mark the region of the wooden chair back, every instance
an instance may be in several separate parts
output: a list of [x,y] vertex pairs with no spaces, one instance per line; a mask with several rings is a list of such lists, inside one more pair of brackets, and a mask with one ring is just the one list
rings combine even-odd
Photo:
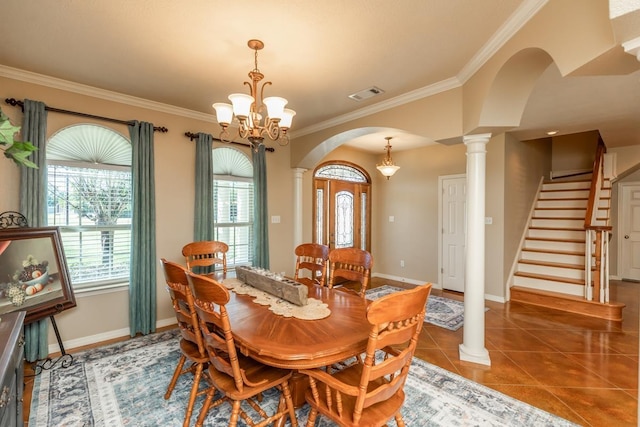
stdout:
[[[181,354],[164,397],[169,400],[180,376],[186,373],[193,374],[193,382],[184,420],[184,427],[189,426],[196,398],[199,393],[199,383],[203,372],[208,362],[208,356],[206,352],[195,307],[194,299],[190,289],[186,274],[187,270],[181,265],[169,261],[161,259],[166,283],[181,335],[180,346]],[[184,367],[188,358],[190,365]]]
[[365,293],[370,281],[371,271],[373,264],[373,256],[367,251],[356,248],[338,248],[329,252],[329,274],[328,287],[333,288],[337,283],[337,279],[340,278],[360,284],[359,294],[364,297]]
[[401,291],[388,295],[372,302],[367,309],[367,319],[371,326],[364,362],[352,365],[332,375],[320,369],[304,370],[299,372],[309,375],[311,388],[306,394],[306,399],[312,407],[308,425],[313,425],[318,412],[328,417],[340,426],[370,425],[381,426],[394,417],[398,425],[404,425],[400,411],[404,400],[404,388],[425,316],[426,304],[432,285],[429,283],[409,290]]
[[194,271],[194,267],[201,267],[201,270],[195,270],[196,273],[207,273],[212,272],[210,269],[206,270],[204,268],[218,265],[222,266],[223,273],[227,274],[227,262],[226,255],[229,249],[226,243],[219,241],[198,241],[189,243],[182,248],[182,253],[185,258],[188,271]]
[[[317,284],[323,286],[326,284],[326,277],[327,263],[329,255],[329,246],[315,243],[305,243],[295,247],[296,262],[294,279],[299,282],[309,284]],[[305,271],[310,272],[310,277],[302,277]]]
[[169,261],[163,258],[161,261],[163,268],[166,283],[181,334],[183,338],[197,345],[202,354],[205,354],[203,341],[195,308],[193,295],[190,290],[186,274],[186,269],[180,265]]
[[[216,280],[189,272],[187,278],[195,300],[195,305],[209,360],[209,379],[212,385],[207,391],[207,396],[196,426],[202,426],[209,409],[218,405],[225,401],[232,401],[233,407],[229,425],[235,427],[238,417],[242,417],[250,426],[255,424],[241,408],[240,402],[246,399],[253,408],[259,407],[259,403],[254,397],[271,388],[280,387],[282,391],[278,408],[271,417],[262,409],[258,412],[264,421],[254,425],[267,425],[266,419],[274,422],[289,415],[293,426],[297,425],[292,399],[288,383],[292,371],[267,366],[237,352],[226,307],[231,297],[229,291]],[[220,391],[224,397],[213,402],[216,391]]]
[[211,363],[217,370],[225,373],[233,378],[238,391],[243,391],[244,384],[238,361],[238,356],[235,345],[230,323],[225,306],[230,297],[229,291],[217,281],[200,275],[189,273],[187,277],[196,300],[196,309],[200,322],[200,328],[203,334],[206,347]]

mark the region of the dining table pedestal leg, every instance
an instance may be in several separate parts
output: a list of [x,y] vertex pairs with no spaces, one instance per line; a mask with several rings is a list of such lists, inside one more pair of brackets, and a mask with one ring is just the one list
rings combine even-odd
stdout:
[[301,407],[306,403],[305,398],[305,394],[309,387],[309,379],[307,375],[303,375],[296,371],[295,370],[289,382],[289,386],[291,391],[293,403],[295,408],[297,409]]

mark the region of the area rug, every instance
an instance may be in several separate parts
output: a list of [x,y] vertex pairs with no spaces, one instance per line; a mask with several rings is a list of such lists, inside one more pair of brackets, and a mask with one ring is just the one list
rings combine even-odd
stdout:
[[[181,426],[190,388],[190,379],[182,375],[169,401],[163,397],[179,356],[178,333],[173,330],[75,354],[73,363],[69,368],[44,371],[35,379],[29,421],[29,427],[91,427],[146,426],[150,427]],[[431,426],[575,426],[572,423],[415,358],[405,387],[406,399],[402,412],[406,425],[418,427]],[[231,406],[226,404],[210,411],[205,426],[227,426]],[[271,411],[277,403],[277,393],[264,394],[263,402]],[[296,411],[299,425],[304,426],[308,415],[308,405]],[[316,427],[326,427],[334,425],[322,416],[316,422]],[[201,407],[203,398],[199,397],[194,408],[193,425]],[[241,419],[238,426],[246,426]]]
[[[425,318],[425,322],[450,330],[455,331],[462,327],[464,319],[464,306],[463,302],[433,295],[430,295],[427,302],[427,308]],[[404,289],[388,285],[384,285],[366,291],[366,299],[373,300]]]

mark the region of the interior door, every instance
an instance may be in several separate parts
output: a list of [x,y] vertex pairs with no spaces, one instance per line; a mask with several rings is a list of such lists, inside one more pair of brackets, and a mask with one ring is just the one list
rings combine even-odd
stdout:
[[441,220],[442,224],[441,243],[441,267],[442,287],[446,289],[460,292],[464,292],[466,229],[466,176],[461,176],[444,177],[441,181]]
[[620,234],[620,252],[621,268],[620,275],[623,279],[627,279],[640,281],[640,185],[621,185],[620,209],[619,207],[620,219],[619,224],[621,225]]

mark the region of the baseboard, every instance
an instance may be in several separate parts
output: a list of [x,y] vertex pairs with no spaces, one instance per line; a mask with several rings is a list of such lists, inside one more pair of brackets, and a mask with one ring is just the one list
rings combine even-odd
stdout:
[[[88,345],[91,345],[105,341],[130,336],[130,332],[129,328],[124,328],[120,329],[114,330],[98,334],[65,341],[63,341],[63,345],[66,351],[76,348]],[[156,328],[159,328],[176,324],[177,322],[175,317],[159,320],[156,323]],[[57,342],[48,345],[48,350],[49,354],[60,352],[60,349]]]
[[[380,273],[372,273],[372,277],[382,278],[396,281],[406,283],[417,285],[421,285],[427,283],[427,281],[421,280],[410,279],[408,278],[391,275],[384,274]],[[432,283],[432,289],[443,289],[436,283]]]
[[494,295],[488,294],[487,294],[484,295],[486,301],[487,300],[500,303],[506,303],[506,298]]

